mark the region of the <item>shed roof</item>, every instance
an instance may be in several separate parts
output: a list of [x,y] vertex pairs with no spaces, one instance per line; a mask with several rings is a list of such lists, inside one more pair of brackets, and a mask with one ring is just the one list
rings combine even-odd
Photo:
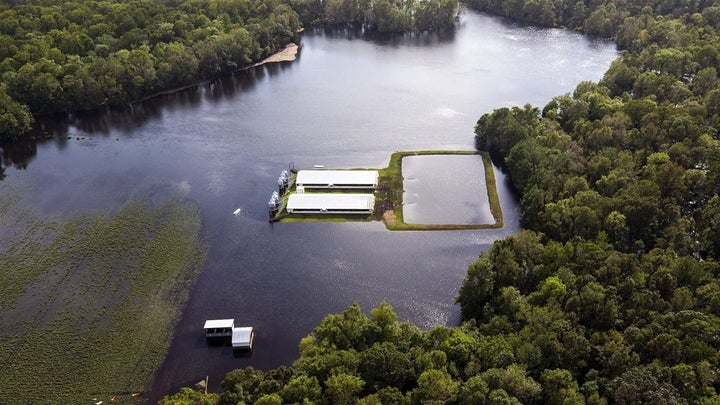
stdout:
[[204,329],[225,328],[233,328],[234,324],[234,319],[217,319],[213,320],[206,320],[205,322]]
[[252,333],[253,327],[236,327],[238,328],[233,328],[232,333],[232,346],[249,346],[251,342]]
[[296,184],[330,184],[339,185],[344,184],[349,185],[353,184],[364,185],[368,184],[373,185],[377,183],[378,175],[378,170],[301,170],[297,172]]
[[295,210],[325,210],[329,211],[336,210],[372,210],[374,207],[374,194],[341,194],[319,193],[303,193],[301,194],[290,194],[286,207],[289,212]]

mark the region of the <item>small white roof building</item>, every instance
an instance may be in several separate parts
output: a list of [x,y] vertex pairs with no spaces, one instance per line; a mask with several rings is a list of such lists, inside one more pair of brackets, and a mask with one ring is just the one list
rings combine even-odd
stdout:
[[231,341],[233,349],[252,349],[254,338],[254,333],[252,327],[238,327],[232,329],[232,337]]
[[286,209],[288,213],[311,213],[334,214],[370,214],[374,210],[375,198],[373,194],[342,194],[320,193],[303,193],[301,194],[291,194],[288,199]]
[[206,320],[204,325],[204,329],[232,329],[234,326],[234,319],[216,319],[214,320]]
[[213,320],[206,320],[204,326],[205,335],[208,340],[222,339],[226,339],[232,335],[232,330],[234,327],[234,319],[215,319]]
[[299,170],[295,181],[296,187],[311,188],[364,189],[373,189],[377,187],[379,174],[377,170]]

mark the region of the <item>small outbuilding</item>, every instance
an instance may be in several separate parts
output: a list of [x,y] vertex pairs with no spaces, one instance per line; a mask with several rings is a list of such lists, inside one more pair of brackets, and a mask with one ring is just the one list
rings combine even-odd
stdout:
[[234,325],[234,319],[216,319],[212,320],[206,320],[204,326],[205,335],[207,339],[222,339],[229,338],[232,336]]
[[252,350],[253,347],[254,337],[253,327],[237,327],[232,329],[232,339],[231,341],[233,350]]
[[378,187],[378,170],[300,170],[297,174],[295,182],[296,186],[308,189],[374,189]]
[[306,214],[371,214],[374,208],[375,198],[373,194],[354,194],[310,193],[302,193],[300,194],[293,194],[288,197],[288,201],[286,207],[287,213]]

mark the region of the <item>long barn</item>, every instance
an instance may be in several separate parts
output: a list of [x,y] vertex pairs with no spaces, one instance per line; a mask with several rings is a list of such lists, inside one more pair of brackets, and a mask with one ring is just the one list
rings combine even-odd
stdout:
[[300,170],[297,174],[295,182],[296,186],[301,189],[305,188],[312,189],[375,189],[378,184],[378,171],[374,170]]
[[289,195],[286,209],[288,213],[308,213],[331,214],[369,214],[373,212],[375,202],[375,198],[373,194],[341,194],[319,193],[302,193]]

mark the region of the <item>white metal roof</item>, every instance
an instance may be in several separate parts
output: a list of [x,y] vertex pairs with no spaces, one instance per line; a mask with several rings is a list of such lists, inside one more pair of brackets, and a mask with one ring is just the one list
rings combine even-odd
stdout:
[[378,170],[299,170],[296,179],[296,184],[311,184],[354,185],[373,185],[377,184],[378,174]]
[[234,324],[234,319],[218,319],[214,320],[206,320],[205,322],[204,329],[225,328],[233,328]]
[[251,342],[252,330],[254,329],[251,327],[238,327],[232,329],[232,346],[249,346]]
[[300,194],[291,194],[288,199],[286,209],[290,212],[294,210],[325,210],[329,211],[341,209],[344,210],[372,210],[374,207],[374,194],[341,194],[319,193],[302,193]]

